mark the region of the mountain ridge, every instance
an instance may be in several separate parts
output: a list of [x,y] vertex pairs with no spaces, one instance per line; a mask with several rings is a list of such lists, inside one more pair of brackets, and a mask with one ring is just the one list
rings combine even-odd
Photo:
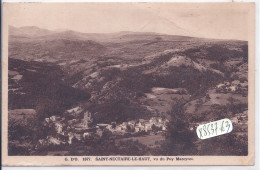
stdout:
[[[85,33],[83,32],[66,29],[53,30],[45,29],[39,27],[33,26],[27,26],[19,27],[9,26],[9,36],[25,36],[37,38],[48,36],[53,35],[51,36],[56,36],[60,35],[61,37],[64,36],[74,35],[74,38],[83,39],[85,40],[88,39],[100,41],[105,41],[105,39],[110,39],[113,37],[121,38],[119,37],[127,35],[143,36],[145,35],[148,36],[156,36],[163,37],[167,36],[173,38],[196,39],[210,40],[221,41],[225,41],[225,39],[218,39],[202,38],[184,35],[179,35],[165,34],[154,32],[145,32],[127,31],[123,31],[107,33]],[[234,41],[243,41],[241,40],[231,40]]]

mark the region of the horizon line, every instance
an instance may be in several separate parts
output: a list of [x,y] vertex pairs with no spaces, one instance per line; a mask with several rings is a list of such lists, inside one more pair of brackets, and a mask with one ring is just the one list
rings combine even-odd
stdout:
[[[19,29],[29,27],[34,27],[43,30],[45,30],[58,33],[65,32],[70,32],[68,31],[84,34],[113,34],[125,32],[134,33],[146,33],[162,35],[177,36],[187,37],[194,38],[206,39],[228,41],[228,40],[233,41],[243,41],[248,42],[248,40],[238,39],[222,39],[206,37],[199,37],[187,35],[171,34],[162,33],[156,32],[149,32],[135,31],[131,31],[127,30],[114,32],[85,32],[69,29],[62,29],[64,28],[56,29],[42,28],[42,27],[30,25],[17,27],[18,26],[8,25],[8,29],[9,31],[10,27],[15,27],[13,28]],[[8,35],[10,35],[9,32],[8,30]]]

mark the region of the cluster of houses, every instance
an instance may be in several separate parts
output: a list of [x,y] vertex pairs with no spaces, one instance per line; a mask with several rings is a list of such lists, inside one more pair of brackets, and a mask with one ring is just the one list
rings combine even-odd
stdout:
[[216,92],[224,93],[231,92],[236,93],[247,92],[248,88],[248,83],[249,82],[245,81],[243,83],[238,80],[235,80],[231,82],[226,82],[218,84],[216,90],[218,91]]
[[247,124],[248,120],[248,110],[247,110],[243,112],[238,114],[230,119],[232,123],[237,124],[241,124],[239,125],[243,124]]
[[63,128],[65,125],[64,120],[66,119],[59,117],[61,116],[52,116],[48,118],[45,118],[46,123],[50,124],[53,123],[55,127],[55,129],[58,134],[64,134],[63,129]]
[[83,119],[77,120],[79,119],[75,119],[67,120],[59,116],[54,115],[45,119],[45,125],[49,127],[50,128],[54,128],[55,133],[56,133],[55,137],[53,136],[48,136],[46,140],[44,142],[42,139],[40,143],[48,143],[57,144],[55,145],[68,142],[67,143],[71,144],[73,139],[82,140],[82,137],[86,138],[86,136],[91,136],[88,134],[92,134],[97,131],[96,130],[95,128],[89,127],[89,125],[93,120],[91,117],[91,113],[89,112],[85,112],[84,115]]
[[118,132],[123,133],[130,132],[128,131],[136,132],[140,132],[144,131],[145,132],[149,132],[155,129],[152,127],[157,127],[155,128],[162,130],[160,131],[165,131],[166,129],[166,125],[168,121],[167,119],[165,120],[159,117],[153,117],[148,120],[141,119],[137,120],[132,120],[127,122],[123,122],[123,123],[118,125],[113,129],[114,128],[109,128],[110,131],[118,133]]
[[[131,133],[132,134],[140,132],[148,132],[146,133],[157,131],[165,131],[167,125],[168,119],[163,120],[162,118],[158,117],[153,117],[148,120],[141,119],[124,122],[120,124],[113,122],[110,124],[93,124],[93,119],[91,113],[85,110],[83,119],[75,119],[67,120],[59,116],[52,116],[45,119],[45,124],[51,128],[53,128],[56,134],[56,135],[52,136],[48,136],[44,143],[51,143],[56,145],[64,143],[72,144],[74,140],[80,141],[88,139],[92,139],[94,137],[102,137],[105,130],[106,131],[110,131],[113,135],[123,135],[127,133]],[[73,110],[73,113],[76,113],[78,111],[83,111],[79,108]]]

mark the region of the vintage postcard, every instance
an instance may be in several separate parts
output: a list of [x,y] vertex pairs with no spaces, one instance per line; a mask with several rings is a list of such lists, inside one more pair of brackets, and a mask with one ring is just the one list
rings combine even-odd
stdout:
[[254,165],[254,160],[254,48],[254,18],[255,10],[254,3],[112,3],[3,3],[2,48],[2,155],[4,166],[113,165]]

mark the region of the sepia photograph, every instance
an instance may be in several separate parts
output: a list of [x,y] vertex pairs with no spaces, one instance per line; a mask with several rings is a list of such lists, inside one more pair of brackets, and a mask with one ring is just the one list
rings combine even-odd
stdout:
[[[40,157],[61,158],[66,163],[86,157],[99,166],[99,161],[116,161],[112,164],[119,164],[118,160],[129,159],[136,161],[150,161],[152,155],[163,161],[156,164],[177,164],[169,161],[192,161],[188,164],[195,164],[196,156],[203,157],[222,156],[226,159],[234,156],[240,158],[253,158],[254,136],[254,82],[253,63],[254,59],[253,24],[254,5],[250,3],[222,3],[216,4],[194,3],[61,3],[3,3],[3,22],[5,42],[3,59],[3,91],[2,106],[4,138],[5,156],[11,159],[16,156],[28,158]],[[237,161],[236,164],[250,164],[252,161]]]

